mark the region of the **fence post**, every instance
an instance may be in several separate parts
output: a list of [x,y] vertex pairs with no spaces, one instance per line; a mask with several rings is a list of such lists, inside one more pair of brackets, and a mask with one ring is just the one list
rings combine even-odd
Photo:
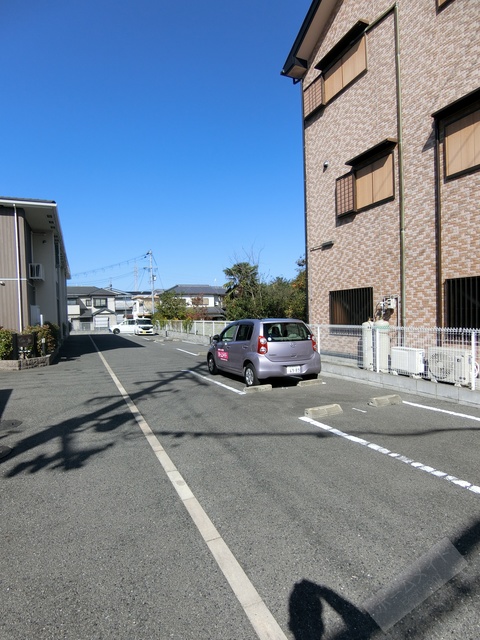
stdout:
[[471,369],[471,390],[474,391],[476,387],[476,372],[477,374],[476,367],[476,342],[477,332],[472,330],[471,347],[472,356]]

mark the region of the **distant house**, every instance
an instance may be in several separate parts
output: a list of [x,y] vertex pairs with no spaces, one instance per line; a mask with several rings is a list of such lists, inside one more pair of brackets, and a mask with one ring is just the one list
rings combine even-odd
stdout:
[[136,292],[125,291],[108,287],[107,291],[115,295],[115,309],[118,322],[125,317],[131,316],[133,312],[133,296]]
[[0,236],[2,243],[2,250],[0,254],[0,326],[20,332],[28,326],[48,322],[58,325],[62,339],[68,334],[67,295],[66,281],[71,277],[58,214],[57,205],[54,201],[32,200],[18,198],[0,197]]
[[225,315],[223,307],[224,303],[224,299],[226,292],[223,287],[217,287],[206,285],[179,284],[166,290],[174,293],[179,297],[184,299],[188,308],[196,307],[203,313],[206,319],[217,319],[221,320],[225,319]]
[[131,292],[132,300],[132,309],[133,317],[136,318],[146,316],[151,316],[155,312],[155,308],[158,301],[159,291],[155,291],[152,297],[152,292],[139,291]]
[[79,331],[83,330],[104,329],[108,328],[111,324],[115,324],[117,320],[116,301],[116,293],[111,290],[88,286],[72,286],[67,288],[68,304],[68,319],[73,330]]

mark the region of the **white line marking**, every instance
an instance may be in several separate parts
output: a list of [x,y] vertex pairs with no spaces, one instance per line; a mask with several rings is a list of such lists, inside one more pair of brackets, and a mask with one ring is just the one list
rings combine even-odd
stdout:
[[458,417],[466,418],[472,420],[480,422],[480,417],[472,416],[472,415],[455,412],[434,407],[427,406],[419,404],[406,401],[403,401],[403,405],[404,404],[415,407],[429,410],[439,412]]
[[287,640],[287,637],[263,601],[248,577],[220,535],[172,461],[113,371],[91,337],[90,337],[100,358],[143,433],[193,521],[237,598],[256,633],[259,640]]
[[198,356],[198,353],[196,353],[190,352],[180,348],[177,348],[177,350],[190,355],[194,356]]
[[316,427],[320,428],[333,434],[362,445],[405,463],[415,468],[430,474],[436,477],[443,478],[456,485],[466,489],[476,494],[480,494],[480,486],[476,486],[469,482],[461,480],[452,475],[446,473],[435,469],[420,462],[417,462],[407,457],[397,453],[392,452],[385,448],[334,428],[302,415],[299,419],[309,423]]
[[368,413],[367,412],[366,410],[362,410],[357,408],[352,408],[352,410],[364,413]]
[[183,372],[187,372],[191,374],[201,378],[209,382],[210,383],[215,384],[240,395],[246,395],[245,391],[238,390],[234,388],[207,377],[200,374],[196,372],[189,370],[182,370]]

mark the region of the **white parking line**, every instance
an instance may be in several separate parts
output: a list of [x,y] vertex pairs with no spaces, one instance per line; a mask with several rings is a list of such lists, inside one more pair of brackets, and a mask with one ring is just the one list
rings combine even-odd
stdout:
[[415,407],[433,411],[443,413],[454,416],[468,419],[480,422],[480,417],[474,416],[467,414],[460,413],[433,407],[423,405],[406,401],[403,401],[403,405],[404,404]]
[[415,461],[398,453],[392,452],[386,448],[358,437],[346,433],[322,423],[316,421],[306,416],[301,416],[299,419],[309,423],[328,432],[369,448],[407,464],[414,468],[418,469],[439,478],[444,479],[454,484],[470,491],[476,494],[480,494],[480,487],[439,470],[435,469],[420,462]]
[[187,372],[193,375],[201,378],[205,380],[210,383],[215,384],[235,393],[239,395],[246,395],[245,391],[238,390],[234,388],[202,375],[196,372],[189,370],[182,370],[183,372]]
[[156,456],[190,516],[237,598],[256,633],[259,640],[287,640],[287,638],[246,574],[179,472],[144,418],[91,338],[100,358]]
[[198,353],[196,353],[190,352],[180,348],[177,348],[177,350],[190,355],[194,356],[198,356]]

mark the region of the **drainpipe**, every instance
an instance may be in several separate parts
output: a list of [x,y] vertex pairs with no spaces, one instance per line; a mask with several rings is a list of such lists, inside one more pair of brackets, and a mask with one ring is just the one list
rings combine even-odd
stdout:
[[441,227],[442,212],[440,172],[440,127],[437,118],[435,121],[435,192],[436,244],[436,290],[437,294],[436,313],[436,326],[439,327],[443,326],[442,299],[442,238]]
[[399,192],[399,217],[400,251],[400,292],[401,314],[400,320],[401,326],[406,326],[406,290],[405,228],[404,185],[403,131],[402,126],[403,119],[402,100],[401,70],[400,65],[400,44],[398,10],[398,5],[396,1],[394,4],[385,11],[369,25],[366,31],[370,30],[376,26],[393,12],[394,22],[395,54],[396,95],[397,117],[397,135]]
[[400,278],[401,300],[401,326],[406,326],[406,292],[405,241],[405,220],[404,197],[404,169],[403,146],[403,129],[402,125],[403,121],[402,100],[401,70],[400,65],[400,41],[398,19],[398,6],[395,2],[394,9],[395,48],[396,64],[396,82],[397,104],[397,126],[398,148],[399,178],[399,207],[400,229]]
[[301,85],[301,115],[302,137],[303,170],[304,206],[304,224],[305,246],[305,276],[306,298],[306,321],[310,323],[309,285],[309,253],[308,244],[307,213],[307,188],[306,165],[305,127],[304,110],[304,103],[303,82]]
[[16,259],[17,300],[18,305],[19,327],[19,332],[23,332],[23,324],[22,301],[21,288],[20,265],[20,250],[19,235],[18,220],[18,216],[16,208],[16,204],[14,202],[13,206],[14,212],[14,229],[15,237]]

